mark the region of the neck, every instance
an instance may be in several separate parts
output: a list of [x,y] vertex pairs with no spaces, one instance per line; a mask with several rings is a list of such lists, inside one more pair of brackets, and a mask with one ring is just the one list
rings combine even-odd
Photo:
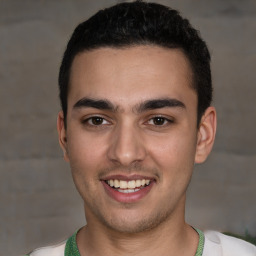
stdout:
[[77,243],[81,256],[95,255],[96,256],[118,256],[122,255],[129,256],[142,256],[165,255],[172,256],[176,255],[189,256],[195,255],[198,243],[198,235],[184,220],[184,212],[183,210],[183,216],[179,214],[174,214],[164,222],[152,229],[138,233],[123,233],[110,229],[101,223],[87,217],[87,225],[80,230],[77,236]]

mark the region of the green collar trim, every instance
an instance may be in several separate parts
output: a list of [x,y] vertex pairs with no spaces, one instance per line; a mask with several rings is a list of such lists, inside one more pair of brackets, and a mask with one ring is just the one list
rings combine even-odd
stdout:
[[67,242],[65,248],[65,256],[80,256],[80,254],[77,246],[76,239],[77,234],[78,230],[67,240]]
[[199,236],[199,241],[197,249],[195,256],[202,256],[203,252],[205,239],[204,234],[201,230],[197,229],[195,229],[197,232]]
[[[77,245],[76,240],[77,232],[79,231],[76,231],[67,241],[65,248],[65,256],[80,256],[80,254]],[[197,249],[195,256],[202,256],[204,245],[204,243],[205,239],[204,234],[201,230],[197,229],[195,229],[197,232],[199,236],[199,241]]]

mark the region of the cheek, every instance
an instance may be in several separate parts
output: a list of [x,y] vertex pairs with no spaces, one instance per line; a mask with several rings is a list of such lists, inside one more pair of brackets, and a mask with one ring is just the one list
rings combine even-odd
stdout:
[[195,136],[187,135],[183,133],[182,135],[174,134],[166,137],[160,138],[151,139],[149,144],[148,142],[148,151],[151,156],[157,164],[163,168],[172,168],[179,169],[179,167],[184,167],[189,165],[189,162],[194,162],[195,153],[196,147],[196,140]]
[[165,138],[153,140],[150,147],[151,149],[150,155],[160,171],[160,183],[162,183],[161,189],[162,190],[158,192],[165,195],[167,190],[171,195],[176,194],[180,194],[185,191],[190,181],[193,169],[194,163],[196,139],[192,134],[184,133],[180,134],[176,133]]
[[104,150],[102,146],[101,148],[100,142],[96,140],[94,136],[89,136],[83,132],[73,130],[72,133],[68,134],[68,153],[70,161],[70,165],[74,182],[78,191],[85,202],[89,202],[99,192],[97,188],[99,180],[97,171],[101,169],[104,155]]
[[105,143],[99,138],[95,136],[81,132],[76,131],[78,132],[73,131],[75,132],[70,133],[68,137],[68,154],[72,165],[80,170],[86,171],[87,170],[95,170],[104,160],[104,158],[106,150],[106,145],[104,148]]
[[183,139],[175,137],[158,144],[155,144],[155,147],[152,147],[152,151],[151,155],[160,171],[160,178],[159,182],[163,185],[159,186],[159,190],[158,192],[165,200],[167,195],[167,200],[171,200],[184,194],[190,181],[193,170],[194,162],[195,151],[194,140],[189,140],[192,142],[188,144],[188,139],[185,135]]

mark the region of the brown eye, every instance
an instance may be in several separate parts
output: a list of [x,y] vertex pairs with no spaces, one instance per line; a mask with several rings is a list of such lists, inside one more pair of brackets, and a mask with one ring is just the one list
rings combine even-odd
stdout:
[[86,119],[81,121],[82,125],[89,129],[96,129],[94,130],[102,129],[106,128],[106,127],[111,125],[112,123],[105,118],[100,116],[94,115],[96,116],[92,116]]
[[94,125],[99,125],[103,124],[104,119],[100,117],[92,117],[91,119],[91,123]]
[[173,123],[173,120],[167,118],[162,116],[155,116],[153,117],[147,121],[147,125],[148,123],[149,125],[161,128],[162,127],[166,127],[172,123]]
[[166,121],[166,118],[160,117],[157,117],[153,118],[153,121],[154,125],[164,125]]

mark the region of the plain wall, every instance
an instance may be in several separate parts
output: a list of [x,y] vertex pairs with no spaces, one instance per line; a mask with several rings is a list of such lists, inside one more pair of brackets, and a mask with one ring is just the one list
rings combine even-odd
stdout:
[[[87,18],[100,8],[107,7],[117,1],[111,1],[25,0],[21,1],[9,0],[0,0],[0,243],[1,253],[8,256],[21,255],[34,248],[65,239],[85,223],[82,202],[73,184],[68,165],[63,161],[57,138],[56,125],[56,116],[60,108],[58,99],[57,80],[59,66],[67,41],[76,25]],[[256,138],[255,134],[256,120],[256,46],[256,0],[227,0],[223,1],[219,0],[180,0],[178,1],[156,1],[179,9],[184,16],[189,18],[192,24],[201,31],[202,37],[206,40],[212,54],[212,68],[214,88],[214,103],[218,112],[218,131],[213,153],[205,164],[196,166],[194,175],[189,189],[187,207],[187,219],[193,226],[203,229],[213,229],[243,234],[248,231],[251,235],[256,235]]]

